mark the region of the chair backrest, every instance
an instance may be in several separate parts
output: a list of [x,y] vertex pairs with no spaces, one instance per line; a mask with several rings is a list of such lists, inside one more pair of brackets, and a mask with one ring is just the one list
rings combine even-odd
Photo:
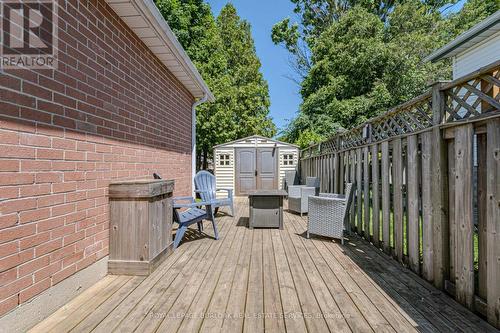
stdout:
[[209,172],[203,170],[198,172],[195,176],[194,181],[196,190],[200,191],[200,197],[202,201],[210,201],[216,199],[216,177]]
[[346,183],[345,192],[346,203],[343,214],[343,218],[345,219],[350,208],[350,206],[353,200],[353,194],[355,191],[355,184],[351,183]]
[[287,170],[289,171],[285,171],[285,182],[286,182],[285,186],[285,190],[286,190],[288,186],[294,185],[298,185],[299,184],[299,180],[298,173],[296,170]]
[[317,177],[307,177],[306,180],[306,184],[304,184],[308,187],[320,188],[320,179]]

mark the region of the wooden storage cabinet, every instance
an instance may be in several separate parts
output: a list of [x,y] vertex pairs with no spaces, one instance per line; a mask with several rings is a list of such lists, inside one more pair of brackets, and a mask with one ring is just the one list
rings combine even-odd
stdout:
[[134,275],[148,275],[173,251],[172,228],[172,195],[174,187],[174,180],[140,180],[111,183],[109,188],[110,210],[110,239],[108,268],[109,274]]

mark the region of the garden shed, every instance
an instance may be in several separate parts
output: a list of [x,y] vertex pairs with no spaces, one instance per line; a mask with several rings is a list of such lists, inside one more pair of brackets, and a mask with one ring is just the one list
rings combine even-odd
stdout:
[[245,195],[254,190],[267,189],[275,189],[282,188],[283,178],[287,170],[296,170],[298,163],[299,153],[298,146],[257,135],[254,135],[219,145],[214,147],[214,171],[217,181],[217,188],[228,188],[234,190],[235,195]]

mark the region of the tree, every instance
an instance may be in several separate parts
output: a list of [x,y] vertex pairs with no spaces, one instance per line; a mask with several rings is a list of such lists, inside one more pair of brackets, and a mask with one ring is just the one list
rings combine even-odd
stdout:
[[270,104],[268,85],[260,71],[262,65],[257,55],[253,39],[251,35],[251,28],[249,23],[238,16],[235,7],[231,4],[227,4],[221,11],[217,19],[217,24],[222,41],[225,54],[228,64],[228,72],[231,83],[229,94],[232,100],[234,122],[239,125],[236,129],[235,138],[257,134],[265,136],[274,136],[276,130],[272,120],[268,117]]
[[[294,53],[294,46],[302,40],[310,49],[310,65],[301,82],[301,94],[303,99],[298,116],[290,122],[283,134],[283,139],[293,142],[302,142],[300,134],[308,131],[314,133],[315,140],[324,140],[340,129],[353,127],[383,112],[424,92],[429,84],[438,79],[451,78],[450,62],[428,63],[421,62],[427,55],[476,23],[498,10],[498,0],[470,0],[457,14],[445,15],[441,14],[443,6],[457,2],[453,0],[400,0],[388,1],[356,0],[348,1],[316,0],[290,0],[297,5],[296,9],[301,15],[301,24],[291,23],[287,20],[278,23],[273,30],[273,41],[283,44],[290,52]],[[329,12],[330,21],[326,24],[322,17]],[[312,10],[319,7],[329,10]],[[332,6],[333,2],[343,6]]]
[[[238,17],[235,10],[232,16],[233,22],[223,28],[231,31],[221,31],[221,24],[225,24],[226,19],[216,21],[212,13],[209,5],[202,0],[154,0],[157,6],[216,98],[215,103],[205,103],[198,107],[196,112],[197,124],[197,169],[207,169],[207,161],[211,158],[213,146],[238,138],[249,133],[254,133],[273,136],[275,131],[274,125],[268,116],[269,108],[268,87],[259,71],[260,63],[255,53],[249,25]],[[255,58],[245,56],[246,61],[253,61],[253,68],[246,74],[240,68],[245,64],[236,60],[236,47],[241,47],[240,51],[246,54],[253,54]],[[243,42],[233,47],[228,39],[229,32]]]

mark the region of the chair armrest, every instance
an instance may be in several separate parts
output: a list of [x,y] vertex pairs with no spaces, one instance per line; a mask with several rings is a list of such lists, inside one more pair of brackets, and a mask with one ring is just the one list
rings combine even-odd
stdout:
[[198,193],[203,193],[212,192],[209,190],[196,190],[193,192]]
[[231,197],[233,192],[233,189],[225,188],[219,188],[215,190],[217,191],[215,192],[223,191],[227,192],[229,197]]
[[174,203],[178,201],[189,201],[191,203],[195,202],[195,199],[191,196],[183,196],[179,197],[173,197],[172,200]]
[[190,203],[183,204],[179,203],[174,203],[173,206],[174,209],[181,208],[192,208],[202,206],[210,206],[214,203],[210,202],[194,202]]
[[340,194],[328,193],[320,193],[319,196],[322,197],[332,198],[343,199],[345,200],[346,199],[345,195]]
[[[213,204],[213,202],[209,201],[210,202],[204,201],[206,202],[199,201],[201,202],[196,202],[194,198],[189,196],[184,196],[186,197],[176,197],[172,198],[173,204],[173,208],[190,208],[202,206],[209,206]],[[179,201],[188,201],[188,203],[179,203]]]

